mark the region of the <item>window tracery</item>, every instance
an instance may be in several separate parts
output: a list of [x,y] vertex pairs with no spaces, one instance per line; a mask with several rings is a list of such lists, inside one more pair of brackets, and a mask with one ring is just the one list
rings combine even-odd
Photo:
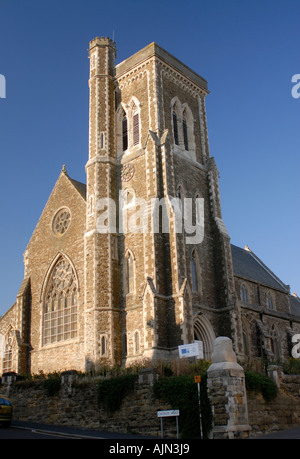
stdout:
[[13,371],[13,367],[14,347],[14,337],[15,335],[14,330],[12,326],[11,325],[7,333],[5,341],[5,349],[3,359],[3,373]]
[[248,302],[248,293],[246,288],[245,285],[242,285],[240,290],[241,300],[241,301]]
[[178,147],[178,152],[180,152],[184,155],[194,160],[196,159],[195,152],[194,124],[192,112],[187,103],[182,104],[177,96],[172,99],[171,104],[172,123],[173,135],[173,141],[175,146]]
[[69,209],[67,208],[61,208],[56,214],[53,220],[52,228],[54,233],[57,237],[63,236],[65,234],[69,227],[71,219],[71,215]]
[[141,136],[140,132],[141,127],[140,112],[140,104],[138,100],[133,96],[128,104],[121,103],[116,112],[116,120],[117,142],[117,151],[119,156],[133,148],[140,146]]
[[58,260],[53,269],[47,284],[44,300],[43,327],[43,345],[48,345],[53,343],[75,338],[77,335],[77,304],[78,288],[75,273],[71,265],[62,255]]

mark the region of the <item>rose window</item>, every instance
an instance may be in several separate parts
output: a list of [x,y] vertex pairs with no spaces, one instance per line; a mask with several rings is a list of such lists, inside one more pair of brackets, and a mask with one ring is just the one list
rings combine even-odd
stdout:
[[64,235],[68,229],[71,220],[71,216],[70,211],[66,208],[62,208],[64,209],[59,210],[55,216],[53,222],[53,231],[55,235],[59,237],[60,236]]

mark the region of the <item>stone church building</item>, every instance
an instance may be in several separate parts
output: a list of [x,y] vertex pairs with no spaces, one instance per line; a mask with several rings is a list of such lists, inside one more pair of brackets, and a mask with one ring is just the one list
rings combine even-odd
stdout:
[[[24,254],[25,275],[14,304],[0,320],[0,330],[3,346],[0,362],[0,374],[11,371],[21,374],[77,369],[83,371],[103,365],[128,365],[137,360],[178,358],[178,346],[199,340],[203,342],[205,359],[210,359],[214,339],[218,336],[230,336],[239,359],[264,357],[271,361],[282,361],[290,356],[292,334],[300,333],[300,303],[298,297],[248,248],[243,249],[232,245],[222,218],[217,166],[209,151],[205,99],[209,92],[205,80],[155,43],[151,44],[115,66],[116,44],[108,38],[95,38],[89,45],[90,76],[89,81],[89,154],[86,165],[86,184],[73,180],[63,167]],[[151,211],[153,202],[158,202],[160,218],[157,231],[141,225],[141,209]],[[191,202],[192,221],[179,231],[176,225],[178,214],[171,202],[175,198],[184,223],[184,208]],[[197,227],[197,222],[203,230],[201,240],[193,239],[189,230]],[[168,230],[162,224],[163,215],[167,222]]]

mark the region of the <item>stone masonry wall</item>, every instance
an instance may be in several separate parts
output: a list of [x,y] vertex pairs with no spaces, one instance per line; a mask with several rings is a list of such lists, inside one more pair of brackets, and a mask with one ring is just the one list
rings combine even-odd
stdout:
[[261,394],[255,394],[251,392],[247,392],[248,410],[248,418],[251,429],[250,436],[252,437],[276,431],[288,429],[300,425],[300,375],[284,375],[280,381],[280,389],[277,398],[271,402],[266,402],[263,398]]
[[[9,396],[14,406],[14,419],[39,423],[63,425],[117,432],[137,433],[143,435],[160,436],[160,424],[157,414],[157,410],[171,409],[171,407],[154,398],[152,391],[152,387],[156,377],[151,371],[141,371],[134,392],[125,397],[119,410],[110,415],[97,401],[97,378],[88,378],[78,379],[73,383],[67,378],[61,386],[59,393],[53,396],[48,396],[42,382],[35,382],[30,385],[21,382],[0,385],[0,392]],[[285,376],[281,382],[281,387],[277,397],[274,401],[266,403],[261,394],[247,393],[248,422],[251,428],[249,433],[251,438],[267,433],[291,428],[300,425],[300,376]],[[164,420],[164,434],[170,438],[176,438],[176,428],[174,418]]]
[[[143,435],[160,436],[160,421],[156,414],[158,410],[170,409],[171,407],[154,398],[152,392],[152,387],[155,377],[152,372],[142,371],[139,375],[134,392],[129,394],[124,398],[120,410],[110,414],[97,401],[97,384],[100,378],[79,378],[72,384],[68,378],[61,385],[59,392],[52,396],[48,396],[42,382],[38,381],[29,385],[23,381],[13,383],[9,386],[2,384],[0,388],[1,394],[7,391],[14,408],[13,419],[39,423],[73,426],[83,428],[116,432],[137,433]],[[164,422],[164,436],[176,438],[176,426],[175,422]]]

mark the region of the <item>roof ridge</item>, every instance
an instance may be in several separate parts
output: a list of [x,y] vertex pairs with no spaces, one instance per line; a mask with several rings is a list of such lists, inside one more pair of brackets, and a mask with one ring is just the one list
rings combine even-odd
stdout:
[[66,169],[66,165],[64,164],[61,171],[61,174],[64,174],[69,180],[75,188],[81,195],[86,201],[86,184],[77,180],[71,178],[68,173]]
[[264,270],[268,272],[268,274],[274,278],[283,288],[289,291],[290,291],[290,286],[286,284],[266,265],[265,264],[247,245],[243,250],[244,250],[250,254],[254,259],[257,263],[259,263]]

